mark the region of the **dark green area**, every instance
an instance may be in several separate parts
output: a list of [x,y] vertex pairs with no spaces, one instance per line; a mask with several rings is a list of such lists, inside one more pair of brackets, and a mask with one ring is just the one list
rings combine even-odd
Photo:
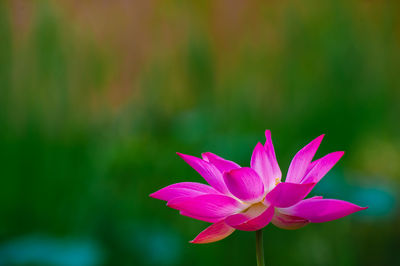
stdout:
[[[399,192],[399,161],[393,160],[400,158],[399,87],[400,53],[394,1],[386,3],[384,20],[373,29],[360,26],[344,1],[328,1],[327,6],[309,19],[297,14],[296,8],[286,10],[285,21],[280,33],[285,41],[280,54],[273,54],[267,49],[254,49],[245,46],[236,57],[237,67],[230,67],[223,76],[216,68],[217,55],[210,37],[201,31],[190,34],[177,66],[154,59],[139,77],[143,92],[140,100],[133,98],[118,116],[105,107],[92,110],[91,97],[107,89],[112,55],[103,52],[95,43],[76,40],[64,29],[69,27],[45,3],[38,8],[29,42],[21,46],[15,45],[8,9],[0,5],[0,265],[58,265],[64,256],[76,258],[76,265],[183,265],[255,265],[255,233],[237,232],[225,240],[209,245],[194,245],[187,243],[208,224],[181,216],[162,202],[148,197],[150,193],[174,182],[191,181],[204,181],[174,153],[179,152],[195,155],[209,151],[248,166],[252,150],[258,141],[264,141],[264,130],[270,128],[283,174],[296,151],[319,134],[328,133],[317,157],[336,150],[344,150],[348,153],[316,189],[316,193],[371,206],[367,212],[334,222],[310,225],[300,230],[286,231],[269,225],[264,231],[264,242],[267,265],[400,265],[397,248],[400,237],[398,202]],[[52,249],[60,242],[71,240],[73,248],[89,242],[89,249],[69,249],[62,245],[58,253]],[[175,94],[173,76],[182,81],[185,99]],[[375,162],[386,166],[370,167],[369,162]],[[23,241],[27,236],[33,239],[30,245]],[[43,237],[54,240],[41,242]],[[370,169],[384,170],[371,173]]]

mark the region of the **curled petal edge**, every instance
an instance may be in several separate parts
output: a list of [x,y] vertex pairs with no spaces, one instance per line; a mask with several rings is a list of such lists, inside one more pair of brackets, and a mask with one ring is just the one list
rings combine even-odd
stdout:
[[223,239],[227,237],[232,234],[235,230],[235,229],[226,224],[224,220],[219,222],[215,223],[208,227],[197,235],[193,240],[189,241],[190,243],[199,244],[203,244],[215,242]]

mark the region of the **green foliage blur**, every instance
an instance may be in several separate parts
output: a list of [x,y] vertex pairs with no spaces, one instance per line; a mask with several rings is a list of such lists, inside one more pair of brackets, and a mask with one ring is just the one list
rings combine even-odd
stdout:
[[400,25],[398,1],[315,0],[259,1],[51,1],[15,1],[0,1],[0,265],[66,265],[71,266],[118,265],[255,265],[254,233],[238,231],[223,241],[206,245],[195,245],[187,243],[208,225],[180,215],[160,201],[150,198],[149,194],[171,183],[186,181],[203,182],[202,178],[174,153],[179,152],[198,156],[203,152],[209,151],[248,166],[252,150],[258,141],[264,142],[264,129],[271,129],[278,160],[284,174],[296,151],[323,132],[327,135],[316,157],[338,150],[346,150],[346,155],[315,189],[314,194],[351,201],[370,209],[337,221],[310,225],[297,231],[285,231],[270,225],[264,229],[265,254],[268,265],[399,265],[400,216],[398,203],[400,187]]

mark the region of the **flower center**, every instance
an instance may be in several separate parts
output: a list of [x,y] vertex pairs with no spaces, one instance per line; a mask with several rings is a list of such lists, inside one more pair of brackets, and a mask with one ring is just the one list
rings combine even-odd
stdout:
[[258,202],[253,204],[246,209],[241,212],[242,213],[243,213],[250,217],[255,217],[259,215],[266,210],[268,206],[267,206],[262,202]]

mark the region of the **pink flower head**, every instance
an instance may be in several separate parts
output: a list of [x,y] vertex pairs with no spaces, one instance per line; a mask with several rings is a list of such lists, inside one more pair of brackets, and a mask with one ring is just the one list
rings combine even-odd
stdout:
[[338,219],[358,211],[365,209],[349,202],[333,199],[324,199],[320,196],[304,199],[315,185],[337,162],[343,156],[344,152],[334,152],[312,162],[312,160],[324,136],[319,136],[304,147],[295,155],[289,167],[285,182],[281,182],[281,171],[277,162],[270,131],[266,130],[266,144],[258,143],[253,151],[250,167],[242,167],[235,163],[208,152],[202,154],[202,159],[192,156],[178,153],[178,155],[200,174],[210,185],[192,182],[176,183],[161,189],[149,196],[167,201],[167,206],[179,210],[181,215],[208,222],[212,224],[197,236],[191,243],[208,243],[220,240],[230,235],[234,230],[253,231],[261,229],[271,222],[276,226],[285,229],[296,229],[311,223],[320,223]]

